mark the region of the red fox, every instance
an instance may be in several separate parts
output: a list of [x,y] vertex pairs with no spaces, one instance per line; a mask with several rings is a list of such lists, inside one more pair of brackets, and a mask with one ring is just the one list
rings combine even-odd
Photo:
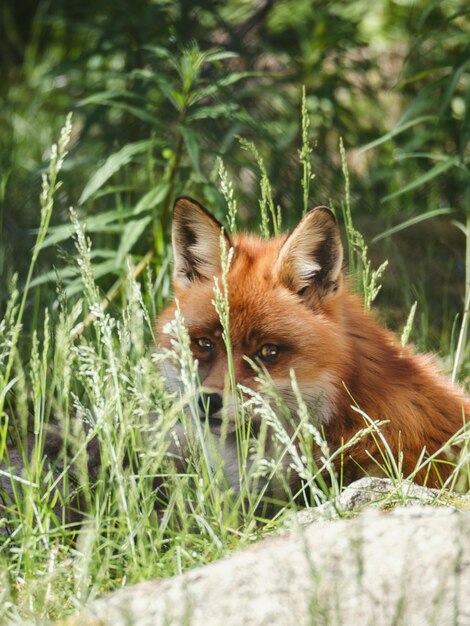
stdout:
[[[220,321],[212,303],[214,278],[222,276],[220,238],[223,231],[227,246],[234,249],[227,277],[232,351],[236,381],[245,387],[257,389],[256,373],[246,356],[264,367],[287,404],[295,413],[296,403],[289,374],[293,370],[303,399],[308,406],[314,406],[317,426],[323,431],[331,451],[336,450],[366,426],[364,419],[352,406],[358,407],[373,420],[385,420],[381,430],[395,458],[402,454],[402,471],[405,477],[411,474],[420,460],[436,454],[436,462],[430,463],[415,475],[415,480],[430,486],[441,486],[453,468],[445,453],[435,454],[464,424],[470,413],[470,405],[463,392],[444,378],[429,356],[415,354],[410,348],[402,346],[391,333],[381,328],[349,287],[343,271],[343,252],[339,230],[333,213],[322,205],[308,212],[291,233],[266,240],[250,234],[238,234],[231,238],[216,219],[199,203],[188,197],[180,197],[175,201],[172,230],[174,293],[185,321],[204,392],[200,394],[201,420],[208,413],[212,432],[219,433],[227,369],[227,357]],[[348,482],[367,474],[378,475],[381,458],[378,439],[368,434],[346,450],[342,459],[343,481]],[[161,330],[173,318],[176,306],[174,302],[163,311],[156,323],[160,345],[170,348],[170,340]]]

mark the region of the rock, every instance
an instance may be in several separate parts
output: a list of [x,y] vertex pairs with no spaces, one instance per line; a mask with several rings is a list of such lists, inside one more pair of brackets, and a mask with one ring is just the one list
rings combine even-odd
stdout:
[[296,523],[307,524],[324,519],[339,519],[345,512],[359,512],[367,506],[383,507],[389,509],[395,506],[435,505],[448,506],[456,508],[470,508],[470,495],[459,495],[446,491],[422,487],[408,480],[393,481],[387,478],[365,477],[347,486],[336,498],[320,506],[303,510],[296,514]]
[[369,509],[353,519],[317,522],[265,540],[212,564],[189,571],[180,576],[138,584],[107,595],[93,603],[77,616],[62,622],[63,626],[259,626],[386,626],[390,625],[422,626],[426,624],[465,626],[470,625],[470,513],[450,508],[418,506],[409,508],[399,508],[389,512]]

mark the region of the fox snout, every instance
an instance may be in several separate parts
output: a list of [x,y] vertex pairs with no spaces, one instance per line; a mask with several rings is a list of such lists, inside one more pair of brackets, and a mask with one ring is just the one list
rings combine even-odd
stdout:
[[206,393],[201,391],[199,394],[198,403],[198,407],[201,420],[203,420],[207,417],[217,422],[220,420],[214,420],[215,414],[219,412],[223,405],[223,399],[221,395],[217,393]]

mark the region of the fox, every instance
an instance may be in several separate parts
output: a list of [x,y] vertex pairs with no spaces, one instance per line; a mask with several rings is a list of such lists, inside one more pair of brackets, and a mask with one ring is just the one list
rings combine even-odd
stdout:
[[[174,299],[160,314],[156,322],[157,343],[163,348],[171,349],[171,338],[163,331],[179,307],[187,330],[201,385],[198,400],[201,421],[208,420],[212,434],[220,435],[223,415],[228,416],[230,437],[237,426],[233,401],[226,410],[228,358],[221,322],[214,307],[214,281],[222,279],[221,235],[232,255],[227,275],[231,355],[236,383],[244,388],[261,392],[256,364],[263,368],[294,416],[298,405],[291,382],[293,372],[302,399],[331,451],[344,447],[341,462],[342,482],[347,484],[365,475],[384,476],[380,441],[385,441],[395,459],[400,459],[401,474],[429,487],[441,487],[448,480],[454,466],[449,460],[446,443],[463,428],[470,414],[470,403],[463,390],[449,381],[440,370],[432,356],[416,353],[412,347],[402,345],[392,332],[382,328],[372,312],[365,310],[362,300],[350,287],[344,264],[340,231],[333,213],[327,206],[319,206],[306,213],[291,232],[267,239],[243,231],[232,236],[202,204],[188,196],[181,196],[174,202],[172,228]],[[364,415],[374,422],[380,421],[381,438],[370,435],[353,439],[365,426]],[[237,462],[233,446],[223,448],[226,462],[232,466]],[[176,372],[167,374],[171,386],[178,384]]]

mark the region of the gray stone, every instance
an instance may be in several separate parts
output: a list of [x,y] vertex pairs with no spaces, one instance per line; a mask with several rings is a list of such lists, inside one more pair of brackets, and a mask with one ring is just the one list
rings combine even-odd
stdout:
[[279,536],[266,539],[215,563],[189,571],[181,576],[142,583],[107,595],[93,603],[77,616],[64,622],[68,626],[300,626],[428,626],[470,626],[470,513],[450,508],[416,506],[408,509],[398,508],[388,512],[369,508],[354,519],[318,522],[296,528]]
[[387,478],[365,477],[347,486],[337,497],[320,506],[303,510],[296,514],[296,523],[307,524],[320,520],[341,518],[344,513],[357,513],[369,506],[389,509],[395,506],[406,507],[418,505],[425,505],[444,506],[454,508],[470,508],[470,495],[459,495],[446,491],[422,487],[408,480],[393,481]]

